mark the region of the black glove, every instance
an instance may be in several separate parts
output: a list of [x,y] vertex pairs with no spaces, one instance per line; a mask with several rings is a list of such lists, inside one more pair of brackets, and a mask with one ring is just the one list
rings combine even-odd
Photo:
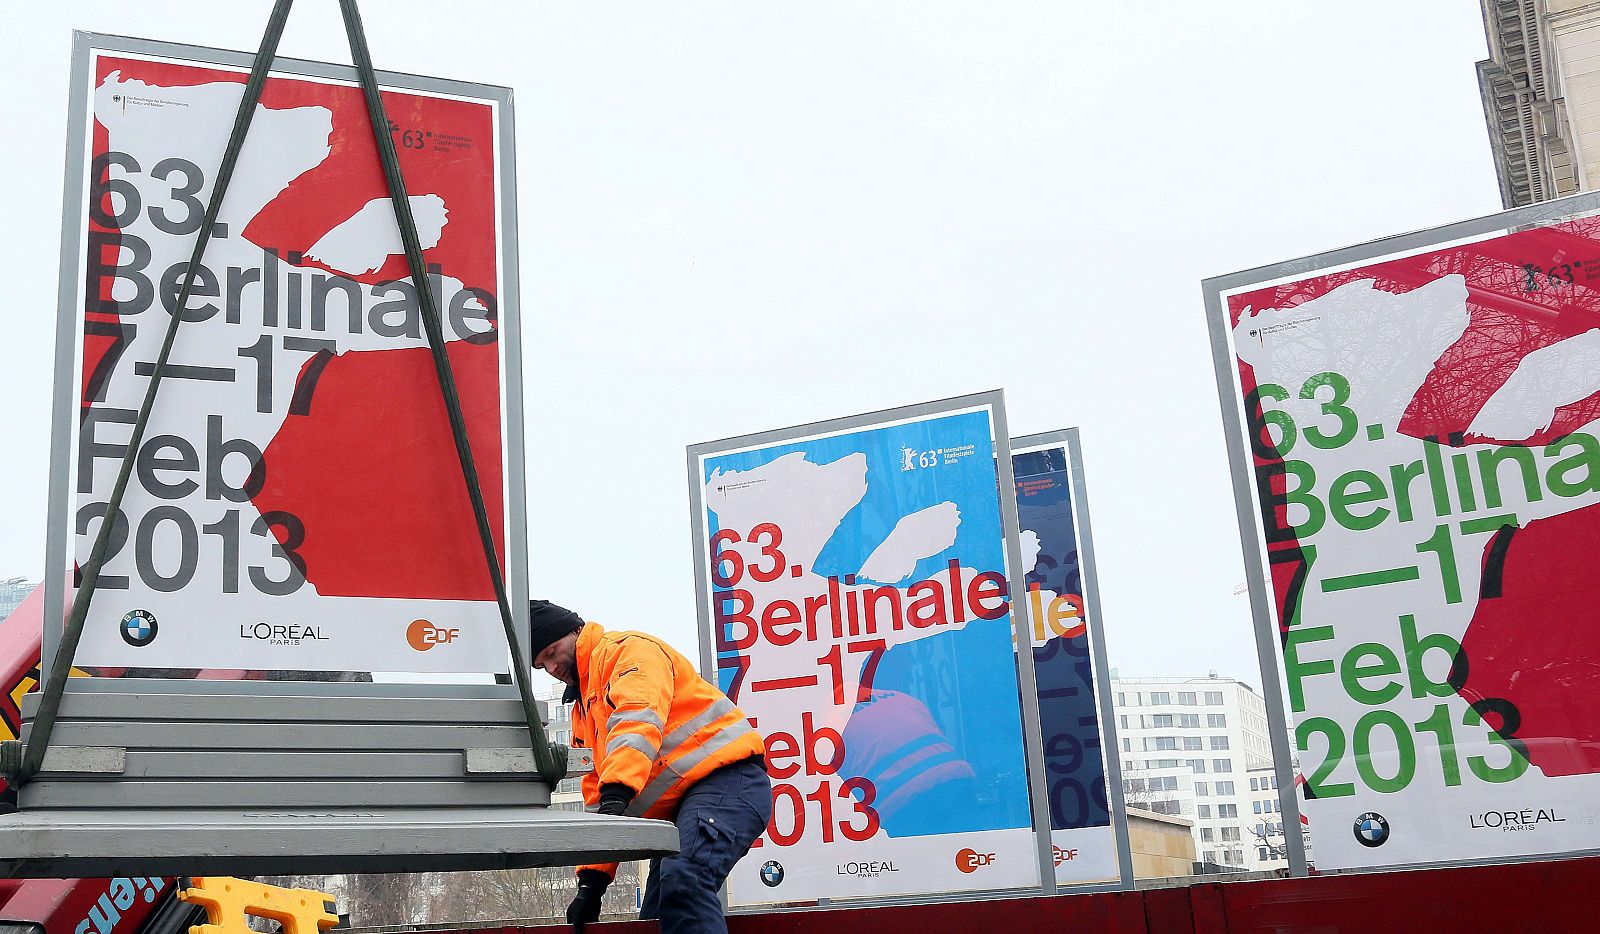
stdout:
[[572,926],[574,934],[582,934],[586,924],[598,921],[603,895],[612,879],[599,870],[583,869],[577,872],[578,879],[577,894],[567,908],[566,919]]
[[635,796],[635,792],[629,787],[620,783],[608,783],[601,787],[599,804],[596,813],[617,816],[623,815]]

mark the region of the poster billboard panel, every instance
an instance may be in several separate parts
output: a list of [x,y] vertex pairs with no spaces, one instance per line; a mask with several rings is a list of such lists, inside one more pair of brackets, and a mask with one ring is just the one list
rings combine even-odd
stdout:
[[1058,885],[1122,881],[1129,862],[1120,776],[1116,773],[1116,744],[1100,621],[1088,611],[1094,595],[1093,566],[1082,559],[1079,516],[1084,504],[1073,488],[1081,482],[1081,469],[1076,456],[1076,431],[1012,439],[1012,456],[1021,551],[1029,613],[1034,675],[1039,708],[1044,770],[1050,811],[1052,855]]
[[[1590,701],[1600,647],[1585,624],[1600,593],[1600,423],[1600,357],[1593,328],[1600,311],[1600,202],[1585,196],[1208,281],[1206,291],[1265,671],[1282,674],[1284,692],[1265,692],[1280,724],[1286,695],[1304,791],[1284,801],[1290,827],[1296,802],[1309,819],[1318,869],[1520,857],[1592,848],[1600,785],[1600,740]],[[1286,748],[1278,756],[1280,788],[1292,789]]]
[[[264,87],[186,308],[116,525],[77,656],[78,664],[121,668],[485,672],[505,670],[504,634],[361,93],[351,68],[279,59]],[[63,245],[50,565],[70,569],[87,558],[151,376],[247,77],[251,55],[80,33],[76,36]],[[510,91],[501,88],[380,73],[383,95],[427,261],[492,528],[515,608],[524,590]],[[52,591],[46,619],[60,619],[71,589]]]
[[1017,656],[1008,569],[1017,566],[1009,455],[998,392],[692,447],[689,456],[704,665],[768,739],[768,768],[774,779],[774,814],[768,830],[728,878],[729,904],[739,905],[1035,887],[1051,878],[1047,841],[1042,853],[1034,831],[1044,816],[1030,785],[1040,758],[1029,653]]

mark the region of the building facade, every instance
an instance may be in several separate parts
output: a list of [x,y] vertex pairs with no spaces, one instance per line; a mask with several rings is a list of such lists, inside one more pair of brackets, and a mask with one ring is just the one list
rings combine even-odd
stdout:
[[1182,877],[1192,873],[1197,856],[1192,835],[1192,821],[1180,817],[1151,812],[1131,805],[1127,810],[1130,851],[1134,879],[1151,879]]
[[21,577],[0,581],[0,620],[7,619],[27,597],[37,585]]
[[1505,208],[1524,206],[1592,189],[1600,177],[1600,3],[1595,0],[1480,0],[1488,43],[1489,58],[1477,66],[1490,143]]
[[1199,862],[1231,870],[1276,869],[1283,861],[1263,858],[1255,840],[1259,791],[1251,791],[1250,778],[1273,763],[1264,701],[1249,684],[1213,675],[1205,678],[1113,678],[1112,683],[1126,796],[1130,806],[1189,820]]

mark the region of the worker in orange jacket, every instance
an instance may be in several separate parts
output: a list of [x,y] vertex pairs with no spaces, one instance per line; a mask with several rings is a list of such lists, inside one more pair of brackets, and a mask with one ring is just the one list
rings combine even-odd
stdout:
[[[611,632],[545,600],[530,602],[533,665],[569,685],[563,702],[573,702],[573,745],[594,749],[594,770],[581,780],[585,802],[602,813],[673,820],[679,829],[680,849],[676,855],[652,861],[641,910],[642,919],[660,919],[662,934],[720,934],[727,931],[719,892],[729,872],[765,829],[772,812],[771,786],[764,764],[764,742],[742,713],[723,693],[700,676],[692,662],[660,640],[640,632]],[[602,896],[615,874],[616,864],[579,867],[577,893],[566,914],[576,933],[598,918]]]

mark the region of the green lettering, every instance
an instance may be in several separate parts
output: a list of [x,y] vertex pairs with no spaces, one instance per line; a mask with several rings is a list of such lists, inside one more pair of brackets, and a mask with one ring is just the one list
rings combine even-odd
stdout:
[[[1324,524],[1326,516],[1324,507],[1313,491],[1316,479],[1315,471],[1308,462],[1287,459],[1283,464],[1286,475],[1286,485],[1285,502],[1290,508],[1298,504],[1307,510],[1307,518],[1302,522],[1288,521],[1300,537],[1308,537],[1316,534]],[[1293,476],[1298,482],[1294,489],[1287,489],[1287,476]]]
[[1459,642],[1445,634],[1435,633],[1419,639],[1414,616],[1407,614],[1398,617],[1412,698],[1421,698],[1427,695],[1446,697],[1454,695],[1456,690],[1446,681],[1434,681],[1426,675],[1423,665],[1423,658],[1430,649],[1444,651],[1452,667],[1461,649]]
[[1476,510],[1476,499],[1472,479],[1469,460],[1466,454],[1456,454],[1451,459],[1452,466],[1456,481],[1456,486],[1462,512],[1469,513]]
[[1347,529],[1361,531],[1372,529],[1383,522],[1391,514],[1387,507],[1379,507],[1363,515],[1357,515],[1351,512],[1350,507],[1384,500],[1388,496],[1380,477],[1369,471],[1355,470],[1342,475],[1336,479],[1330,489],[1328,500],[1328,508],[1338,524]]
[[1435,515],[1442,518],[1452,513],[1439,445],[1434,437],[1424,438],[1424,460],[1435,507]]
[[1424,474],[1423,462],[1419,460],[1406,465],[1395,465],[1390,467],[1391,486],[1395,501],[1395,510],[1399,522],[1408,522],[1413,520],[1413,512],[1410,491],[1411,482]]
[[1301,681],[1307,676],[1334,673],[1335,667],[1331,660],[1301,661],[1298,650],[1301,643],[1328,641],[1336,638],[1331,625],[1308,628],[1295,627],[1288,630],[1283,651],[1289,694],[1293,711],[1298,713],[1305,710],[1304,694]]
[[[1546,477],[1546,486],[1553,494],[1564,497],[1577,496],[1600,491],[1600,479],[1596,469],[1600,464],[1600,442],[1588,434],[1576,433],[1566,436],[1547,446],[1542,453],[1547,457],[1555,456],[1570,446],[1578,449],[1573,455],[1564,458],[1551,465]],[[1567,474],[1579,467],[1583,471],[1581,479],[1568,479]]]
[[[1390,677],[1402,673],[1399,658],[1389,646],[1378,643],[1363,643],[1352,648],[1344,657],[1340,666],[1341,680],[1348,694],[1360,703],[1370,706],[1385,704],[1396,697],[1402,689],[1401,682]],[[1377,677],[1392,678],[1379,686],[1370,688],[1362,684],[1362,679]],[[1362,665],[1362,660],[1369,657],[1376,659],[1378,664]]]
[[1542,501],[1542,492],[1532,451],[1526,447],[1507,445],[1479,451],[1478,460],[1484,488],[1485,504],[1487,508],[1497,508],[1502,505],[1497,466],[1506,460],[1515,460],[1521,467],[1526,496],[1529,503]]

